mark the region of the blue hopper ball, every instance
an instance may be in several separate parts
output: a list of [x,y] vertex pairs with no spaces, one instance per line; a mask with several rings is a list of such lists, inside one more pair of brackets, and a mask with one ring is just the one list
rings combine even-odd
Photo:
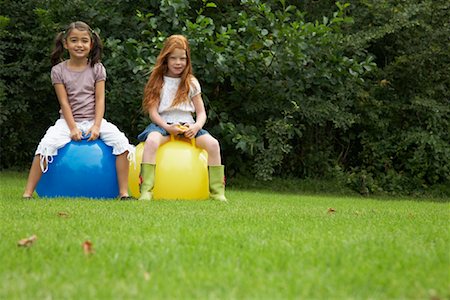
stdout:
[[87,138],[80,141],[71,141],[59,150],[57,155],[53,157],[53,162],[48,164],[48,171],[42,175],[36,189],[37,194],[41,197],[76,197],[99,198],[117,198],[119,191],[116,172],[116,157],[112,153],[112,147],[106,145],[102,140],[98,139],[94,141],[87,141]]

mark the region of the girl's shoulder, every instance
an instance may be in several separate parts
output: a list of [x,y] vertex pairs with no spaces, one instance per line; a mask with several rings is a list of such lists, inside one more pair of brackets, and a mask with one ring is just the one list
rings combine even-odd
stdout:
[[97,62],[97,64],[96,62],[92,68],[95,70],[93,71],[102,70],[106,70],[106,69],[102,63],[101,62]]
[[100,62],[98,62],[94,64],[94,68],[98,67],[99,68],[105,68],[103,64]]
[[[92,68],[89,64],[87,69],[91,68],[95,71],[105,70],[105,69],[104,65],[100,62],[97,62]],[[52,69],[59,70],[67,68],[66,66],[67,64],[67,60],[65,60],[53,66]]]
[[67,62],[65,61],[63,61],[53,66],[52,67],[51,72],[51,76],[53,83],[58,82],[58,83],[62,81],[62,77],[65,69],[65,67],[64,67]]
[[191,76],[188,78],[189,83],[196,88],[200,88],[200,83],[198,79],[193,75],[189,75]]
[[67,63],[67,61],[61,61],[61,62],[57,64],[52,66],[52,70],[61,70]]
[[105,80],[107,76],[106,75],[106,69],[102,63],[100,62],[98,62],[92,67],[94,75],[96,79],[96,81],[101,80]]
[[198,80],[194,75],[190,75],[188,79],[188,80],[190,87],[190,91],[189,93],[192,98],[194,96],[201,93],[201,88],[200,84]]
[[200,86],[199,80],[193,75],[191,73],[188,78],[188,82],[192,85],[196,86]]

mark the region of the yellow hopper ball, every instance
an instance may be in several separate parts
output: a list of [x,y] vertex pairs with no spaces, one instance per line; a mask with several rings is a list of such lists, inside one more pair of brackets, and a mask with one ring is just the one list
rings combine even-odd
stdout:
[[129,192],[133,197],[138,198],[140,195],[140,191],[139,189],[141,181],[140,180],[140,172],[143,153],[144,146],[144,142],[140,142],[136,147],[135,152],[136,161],[136,165],[130,163],[129,169],[128,186]]
[[[209,198],[209,186],[207,160],[207,155],[206,151],[195,146],[195,139],[188,141],[184,139],[176,139],[172,136],[170,141],[160,147],[157,152],[156,157],[155,182],[153,192],[153,199],[203,200]],[[130,165],[129,184],[130,194],[136,198],[140,196],[139,187],[140,179],[139,181],[140,166],[144,145],[144,143],[140,143],[136,148],[136,159],[137,165],[135,170],[134,165]]]

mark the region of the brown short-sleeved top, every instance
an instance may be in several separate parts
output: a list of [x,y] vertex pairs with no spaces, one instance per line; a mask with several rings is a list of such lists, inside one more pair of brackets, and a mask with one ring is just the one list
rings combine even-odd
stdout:
[[[91,120],[95,118],[95,83],[97,82],[106,80],[106,68],[100,63],[98,63],[93,66],[87,65],[85,69],[81,71],[76,71],[70,70],[67,66],[67,60],[54,66],[51,71],[51,79],[53,85],[59,83],[64,84],[68,96],[68,100],[71,107],[73,116],[76,122],[87,120]],[[62,111],[60,109],[60,115],[63,119]]]

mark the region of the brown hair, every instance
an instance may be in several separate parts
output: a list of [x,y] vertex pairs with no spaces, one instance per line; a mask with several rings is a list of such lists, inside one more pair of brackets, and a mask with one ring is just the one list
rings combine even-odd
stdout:
[[55,38],[55,44],[53,50],[51,54],[51,62],[53,66],[59,63],[63,60],[64,46],[64,41],[73,29],[76,29],[81,31],[85,31],[89,32],[93,45],[88,57],[88,61],[92,67],[93,66],[100,61],[103,49],[103,45],[99,36],[96,32],[93,31],[89,25],[81,21],[77,21],[72,23],[63,31],[58,33]]
[[176,49],[181,49],[185,50],[187,58],[186,67],[181,75],[181,81],[174,100],[171,106],[175,106],[187,100],[189,91],[190,83],[193,77],[193,74],[191,60],[190,49],[188,41],[183,35],[172,35],[166,39],[163,47],[158,56],[154,67],[150,75],[147,83],[144,89],[144,95],[142,103],[142,107],[145,112],[148,112],[151,107],[160,102],[160,94],[164,81],[164,76],[168,69],[167,61],[170,54]]

